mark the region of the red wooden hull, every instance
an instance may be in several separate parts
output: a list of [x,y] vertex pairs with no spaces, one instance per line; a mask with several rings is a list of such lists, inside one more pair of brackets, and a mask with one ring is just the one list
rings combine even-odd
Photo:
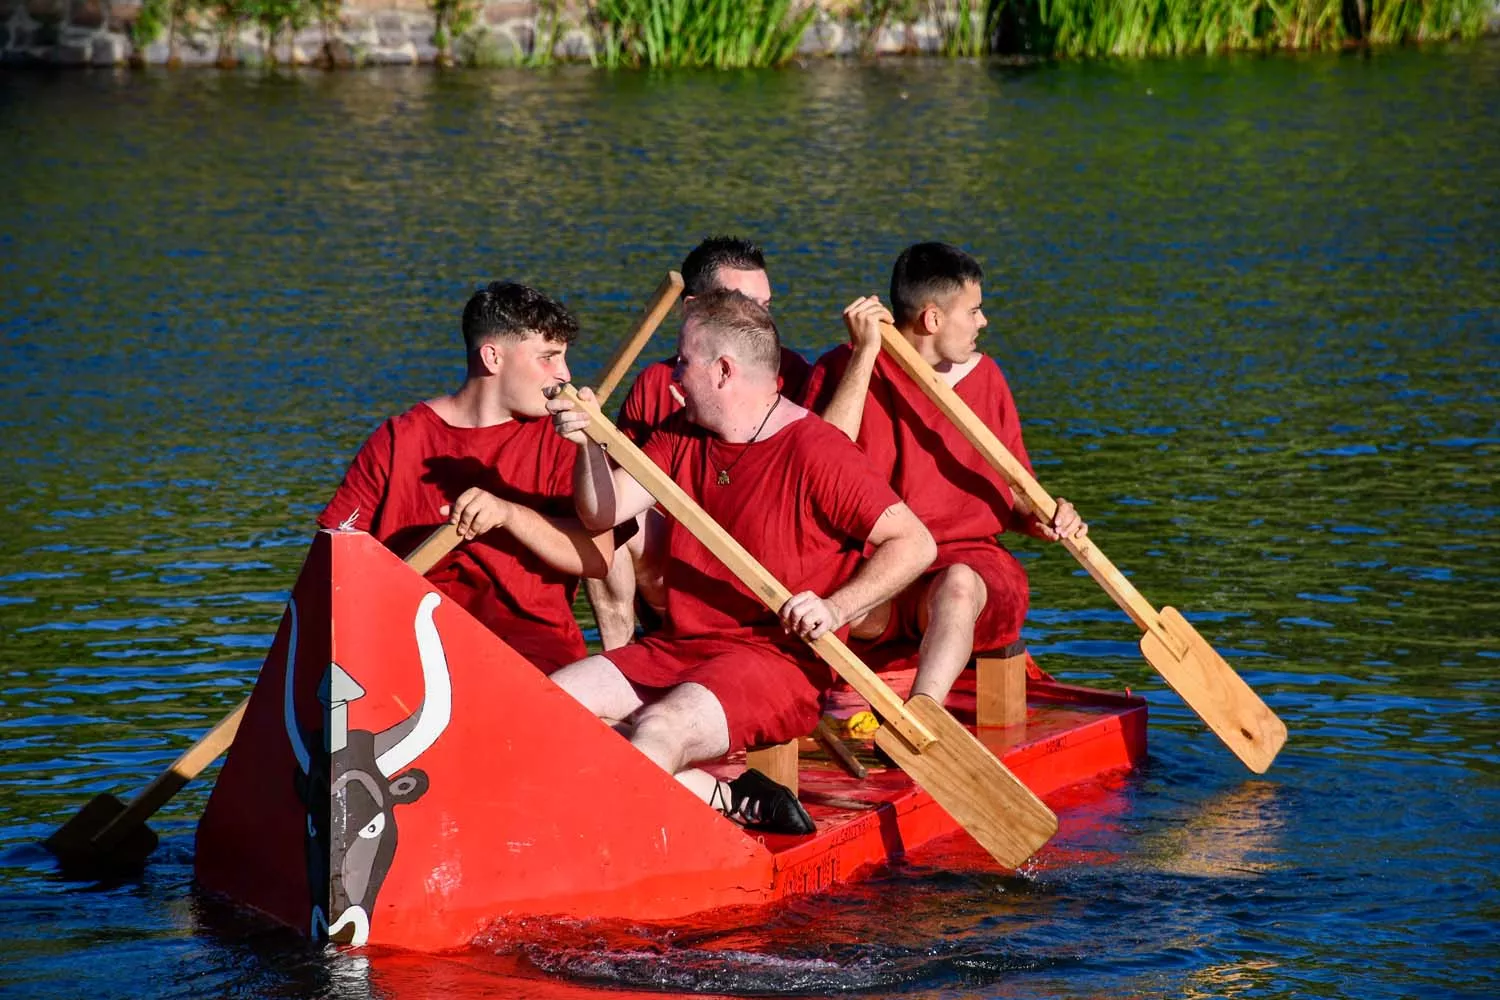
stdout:
[[[314,543],[198,831],[196,871],[200,884],[313,936],[424,951],[460,949],[494,923],[536,916],[668,920],[721,907],[756,905],[827,888],[956,831],[952,819],[899,771],[883,768],[861,747],[871,774],[858,782],[818,755],[804,753],[800,796],[818,825],[817,835],[798,838],[751,834],[705,806],[373,539],[361,533],[322,532]],[[979,732],[1025,783],[1042,796],[1136,765],[1145,752],[1146,708],[1142,699],[1049,683],[1031,684],[1026,725]],[[948,703],[960,719],[972,720],[973,690],[962,681]],[[910,675],[892,675],[893,686],[910,685]]]

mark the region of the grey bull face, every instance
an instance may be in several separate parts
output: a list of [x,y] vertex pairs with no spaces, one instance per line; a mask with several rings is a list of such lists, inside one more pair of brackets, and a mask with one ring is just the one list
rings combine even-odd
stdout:
[[[368,941],[370,916],[377,896],[394,860],[398,839],[395,806],[415,803],[429,788],[427,773],[408,766],[431,746],[446,728],[451,712],[451,689],[446,660],[432,615],[441,598],[429,592],[419,604],[414,622],[426,693],[422,705],[405,720],[379,733],[347,729],[347,703],[365,695],[355,680],[337,664],[330,664],[320,684],[320,698],[327,707],[328,729],[306,733],[297,722],[293,706],[297,631],[296,602],[290,605],[291,627],[284,696],[286,730],[299,766],[294,782],[307,810],[305,853],[313,908],[310,931],[314,938],[359,945]],[[327,753],[309,753],[311,746],[321,746]]]

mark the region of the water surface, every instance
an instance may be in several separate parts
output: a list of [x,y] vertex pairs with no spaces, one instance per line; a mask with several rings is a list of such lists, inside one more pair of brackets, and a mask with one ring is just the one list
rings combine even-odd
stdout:
[[[725,74],[477,73],[11,75],[0,90],[0,458],[0,950],[0,993],[39,997],[591,996],[598,987],[673,993],[922,996],[1486,997],[1500,989],[1500,644],[1495,494],[1499,367],[1500,46],[1489,43],[1380,54],[1007,68],[920,60]],[[458,314],[475,284],[502,276],[535,282],[576,309],[586,333],[570,357],[580,380],[596,374],[661,274],[706,233],[750,233],[768,246],[782,331],[811,357],[840,339],[843,303],[885,287],[890,260],[908,242],[939,237],[971,248],[987,266],[988,349],[1010,376],[1042,483],[1079,505],[1101,547],[1153,602],[1181,607],[1288,724],[1292,738],[1268,776],[1250,777],[1138,658],[1131,625],[1062,551],[1024,545],[1034,596],[1026,637],[1045,666],[1069,681],[1144,691],[1152,703],[1151,761],[1131,777],[1059,800],[1063,831],[1020,875],[955,873],[947,846],[837,894],[691,925],[490,935],[459,957],[323,954],[203,899],[191,889],[192,833],[214,772],[179,795],[154,822],[164,843],[142,877],[104,886],[62,882],[35,843],[97,791],[134,791],[249,691],[320,509],[356,448],[381,419],[462,378]]]

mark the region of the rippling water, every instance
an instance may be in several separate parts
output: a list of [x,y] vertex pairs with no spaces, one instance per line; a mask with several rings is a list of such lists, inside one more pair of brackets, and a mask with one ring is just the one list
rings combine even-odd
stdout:
[[[12,76],[0,82],[0,440],[0,781],[0,992],[20,996],[570,996],[599,987],[674,993],[1008,996],[1487,997],[1500,990],[1500,610],[1495,491],[1500,382],[1500,44],[1413,52],[1013,69],[922,60],[729,75],[382,71],[324,77],[191,74]],[[152,821],[165,841],[142,878],[102,887],[61,881],[36,842],[97,791],[135,789],[249,691],[319,510],[356,446],[381,418],[462,378],[457,317],[472,286],[497,276],[532,280],[570,303],[587,331],[572,360],[580,379],[595,374],[659,277],[703,234],[742,231],[767,243],[783,331],[811,356],[841,338],[841,304],[884,285],[892,257],[908,241],[939,237],[971,247],[987,264],[988,348],[1011,375],[1042,483],[1079,504],[1101,547],[1155,603],[1181,606],[1291,727],[1290,742],[1269,775],[1252,779],[1139,660],[1132,627],[1061,551],[1028,550],[1035,604],[1025,637],[1064,679],[1145,690],[1152,704],[1152,760],[1119,785],[1059,800],[1063,832],[1020,876],[953,874],[954,842],[841,893],[692,925],[498,931],[457,957],[321,954],[193,894],[191,839],[213,772]]]

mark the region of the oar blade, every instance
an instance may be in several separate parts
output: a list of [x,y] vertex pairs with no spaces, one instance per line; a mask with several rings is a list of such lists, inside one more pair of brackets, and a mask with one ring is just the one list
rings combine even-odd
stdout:
[[107,845],[99,843],[94,839],[127,809],[126,804],[112,794],[102,793],[92,799],[44,842],[43,846],[58,858],[65,873],[76,874],[138,866],[153,852],[158,842],[157,835],[144,824],[137,824],[128,829],[114,831]]
[[967,729],[929,696],[918,695],[906,703],[907,710],[932,732],[937,740],[921,753],[912,751],[893,731],[884,726],[875,734],[877,744],[1000,864],[1017,869],[1057,832],[1057,816]]
[[1256,773],[1265,773],[1288,738],[1286,726],[1263,701],[1175,608],[1163,607],[1158,615],[1163,627],[1185,650],[1180,657],[1153,631],[1146,632],[1139,645],[1144,656],[1176,692],[1244,764]]

